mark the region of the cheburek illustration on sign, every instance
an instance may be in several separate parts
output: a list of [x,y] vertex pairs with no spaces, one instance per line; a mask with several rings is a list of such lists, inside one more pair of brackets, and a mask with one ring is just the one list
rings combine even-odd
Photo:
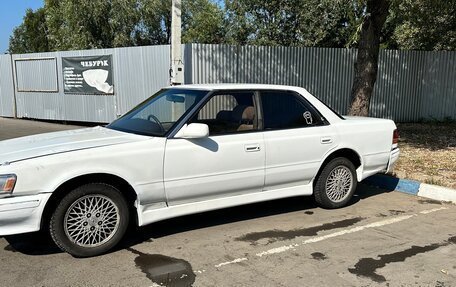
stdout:
[[106,82],[108,78],[109,72],[109,71],[101,69],[92,69],[82,72],[83,77],[85,81],[89,86],[93,87],[102,92],[107,93],[113,93],[113,86],[110,85]]

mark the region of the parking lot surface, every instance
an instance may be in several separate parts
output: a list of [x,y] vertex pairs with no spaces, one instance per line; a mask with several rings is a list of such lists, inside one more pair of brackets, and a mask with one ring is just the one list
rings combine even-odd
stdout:
[[[76,259],[58,250],[46,236],[39,233],[11,236],[0,238],[0,286],[253,286],[456,286],[456,206],[412,196],[393,191],[377,189],[360,184],[356,195],[348,207],[336,210],[326,210],[316,207],[310,198],[299,197],[254,204],[178,218],[157,223],[141,228],[132,228],[118,248],[109,254],[87,259]],[[72,127],[32,122],[25,121],[0,119],[0,140],[41,131],[64,129]]]

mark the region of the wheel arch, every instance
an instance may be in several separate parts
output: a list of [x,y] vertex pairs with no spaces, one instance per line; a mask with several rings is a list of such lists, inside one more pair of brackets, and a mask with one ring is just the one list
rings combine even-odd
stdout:
[[53,212],[59,203],[68,192],[84,184],[97,183],[104,183],[116,187],[125,197],[130,208],[130,218],[134,218],[136,225],[138,220],[135,203],[137,198],[137,194],[133,187],[124,179],[116,175],[105,173],[92,173],[74,177],[60,184],[54,191],[46,203],[41,219],[40,229],[43,230],[49,222]]
[[356,151],[350,148],[343,148],[333,151],[327,155],[320,167],[318,171],[313,180],[314,184],[315,184],[316,180],[315,180],[321,173],[323,169],[329,162],[335,158],[339,157],[343,157],[346,158],[352,162],[355,167],[357,175],[358,180],[358,182],[361,177],[362,171],[362,158]]

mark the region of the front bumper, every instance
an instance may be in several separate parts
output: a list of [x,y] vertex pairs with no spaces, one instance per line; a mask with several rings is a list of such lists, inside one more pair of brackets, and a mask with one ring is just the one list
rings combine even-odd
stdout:
[[400,154],[400,152],[399,148],[396,148],[391,151],[389,160],[387,168],[387,173],[391,172],[393,170],[394,166],[398,159]]
[[24,233],[38,231],[40,228],[43,211],[46,203],[51,195],[50,193],[36,194],[38,195],[25,196],[9,197],[0,199],[0,236]]

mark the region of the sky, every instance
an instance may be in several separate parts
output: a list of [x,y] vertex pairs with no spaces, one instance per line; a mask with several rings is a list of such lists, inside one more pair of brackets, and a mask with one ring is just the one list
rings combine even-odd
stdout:
[[0,53],[2,54],[6,52],[8,48],[9,38],[14,28],[15,27],[21,24],[27,8],[32,8],[34,11],[38,8],[43,6],[43,0],[3,0],[0,11]]

